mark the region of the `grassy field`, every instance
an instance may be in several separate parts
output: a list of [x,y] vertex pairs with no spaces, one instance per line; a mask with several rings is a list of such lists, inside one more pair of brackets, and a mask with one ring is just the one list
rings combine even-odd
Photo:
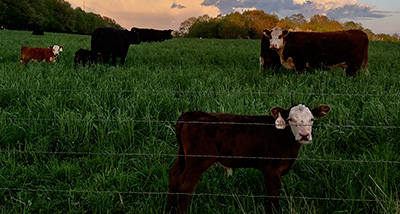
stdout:
[[[184,112],[192,110],[253,115],[268,114],[273,106],[289,107],[293,104],[302,103],[312,107],[327,103],[333,108],[326,118],[316,121],[313,133],[313,143],[302,147],[299,158],[291,172],[283,178],[281,196],[282,213],[400,213],[400,59],[400,43],[371,42],[369,48],[370,76],[347,77],[343,70],[323,71],[312,70],[299,76],[288,70],[258,72],[259,40],[174,39],[159,43],[148,43],[131,46],[124,67],[100,65],[74,69],[73,63],[74,53],[80,48],[90,49],[90,36],[47,33],[43,36],[33,36],[29,31],[0,31],[0,213],[164,213],[168,188],[168,169],[176,159],[177,147],[174,135],[174,122]],[[189,213],[263,213],[263,179],[260,171],[249,169],[236,169],[232,178],[225,178],[222,167],[214,166],[207,171],[196,188]],[[54,44],[63,45],[64,49],[54,64],[33,63],[23,66],[19,61],[20,46],[46,47]]]

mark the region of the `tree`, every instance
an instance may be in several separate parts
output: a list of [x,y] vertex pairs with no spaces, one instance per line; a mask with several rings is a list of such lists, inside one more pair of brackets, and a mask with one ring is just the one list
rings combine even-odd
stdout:
[[275,27],[279,21],[279,19],[277,15],[272,14],[268,14],[261,10],[254,10],[250,11],[244,11],[243,16],[247,19],[248,23],[249,30],[248,33],[251,38],[261,38],[262,34],[262,31],[266,29],[271,29]]
[[224,19],[221,20],[221,23],[219,27],[219,35],[221,38],[230,39],[241,38],[248,35],[248,28],[246,20],[244,16],[238,12],[237,12],[226,15]]
[[[312,31],[324,32],[329,31],[335,31],[342,30],[342,27],[340,23],[336,21],[332,20],[328,20],[330,19],[326,16],[324,15],[317,15],[319,14],[315,15],[310,18],[310,22],[308,24],[308,29]],[[301,25],[304,26],[306,25]]]
[[352,29],[364,30],[363,29],[363,28],[361,24],[360,23],[356,23],[352,21],[347,21],[349,22],[345,22],[343,25],[343,28],[347,30]]
[[68,32],[86,34],[90,34],[98,27],[104,27],[108,26],[121,29],[123,28],[110,18],[106,17],[102,17],[99,15],[85,12],[78,7],[75,11],[71,6],[71,4],[63,0],[23,0],[19,1],[11,0],[0,0],[0,24],[5,25],[8,29],[31,30],[39,29],[42,30],[56,32]]

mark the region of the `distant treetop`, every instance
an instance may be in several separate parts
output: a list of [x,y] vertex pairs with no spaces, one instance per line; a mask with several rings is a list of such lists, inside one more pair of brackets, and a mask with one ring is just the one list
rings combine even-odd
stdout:
[[377,41],[393,41],[400,42],[400,36],[397,34],[392,35],[382,34],[375,34],[369,29],[363,28],[361,24],[350,21],[342,23],[335,20],[331,20],[327,16],[315,14],[308,22],[302,14],[296,14],[280,19],[274,14],[268,14],[261,10],[253,10],[251,11],[246,11],[242,13],[236,12],[225,15],[219,15],[215,18],[211,18],[207,15],[197,17],[191,17],[182,22],[179,29],[175,32],[175,36],[179,37],[200,38],[216,38],[227,39],[244,38],[261,39],[263,29],[271,29],[277,26],[281,27],[282,29],[299,31],[315,31],[319,32],[334,31],[353,29],[363,30],[368,35],[370,40]]
[[41,30],[55,32],[85,34],[91,34],[96,28],[103,27],[112,27],[120,29],[124,29],[112,19],[107,17],[103,17],[98,14],[92,13],[87,13],[80,8],[73,9],[70,3],[63,0],[23,0],[19,1],[11,0],[2,0],[0,3],[0,25],[4,25],[7,29],[22,30]]

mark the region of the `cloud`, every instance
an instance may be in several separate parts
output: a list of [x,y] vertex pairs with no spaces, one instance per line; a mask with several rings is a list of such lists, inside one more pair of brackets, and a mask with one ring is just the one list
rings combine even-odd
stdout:
[[171,5],[171,9],[177,8],[178,9],[182,9],[186,8],[186,6],[174,3]]
[[203,0],[202,5],[205,6],[215,6],[224,14],[236,11],[235,8],[256,8],[259,10],[263,10],[268,13],[273,13],[282,17],[294,14],[301,13],[307,18],[308,18],[316,14],[321,14],[326,15],[331,18],[339,19],[344,18],[361,19],[382,18],[388,16],[389,14],[385,12],[375,10],[375,6],[359,3],[355,0]]

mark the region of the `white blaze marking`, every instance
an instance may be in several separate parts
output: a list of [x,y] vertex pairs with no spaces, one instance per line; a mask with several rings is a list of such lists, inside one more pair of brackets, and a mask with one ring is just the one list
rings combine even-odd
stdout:
[[303,105],[299,105],[294,107],[290,110],[288,119],[292,132],[295,137],[295,139],[301,143],[305,144],[312,140],[312,135],[311,135],[313,120],[314,118],[310,110],[310,109]]

